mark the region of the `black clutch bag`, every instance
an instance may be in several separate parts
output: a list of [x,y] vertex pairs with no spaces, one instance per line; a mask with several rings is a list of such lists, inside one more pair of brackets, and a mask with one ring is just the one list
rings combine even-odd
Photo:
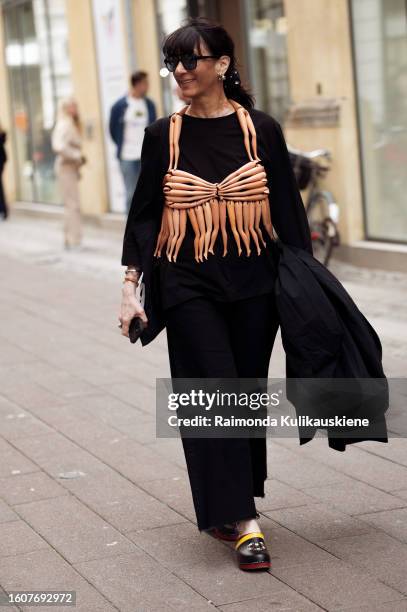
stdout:
[[139,317],[134,317],[131,322],[129,328],[129,338],[131,343],[135,343],[139,338],[144,329],[146,328],[147,324],[143,322],[141,318]]

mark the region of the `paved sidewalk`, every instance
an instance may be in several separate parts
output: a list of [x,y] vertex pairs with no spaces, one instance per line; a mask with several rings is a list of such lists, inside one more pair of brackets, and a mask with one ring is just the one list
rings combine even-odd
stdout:
[[[78,612],[220,611],[231,612],[346,610],[392,612],[407,611],[407,445],[404,440],[354,445],[342,454],[328,448],[326,439],[316,439],[300,448],[297,439],[273,439],[269,447],[269,474],[266,497],[258,502],[262,527],[271,546],[273,570],[254,576],[236,569],[233,548],[197,531],[181,441],[155,439],[155,378],[169,376],[165,332],[147,347],[131,344],[117,329],[122,274],[120,234],[86,227],[84,253],[62,253],[60,227],[56,222],[15,216],[0,225],[0,317],[0,590],[76,590]],[[385,372],[389,376],[404,376],[407,353],[407,275],[357,269],[334,262],[332,269],[378,332],[383,343]],[[278,337],[271,362],[270,376],[284,376],[284,354]]]

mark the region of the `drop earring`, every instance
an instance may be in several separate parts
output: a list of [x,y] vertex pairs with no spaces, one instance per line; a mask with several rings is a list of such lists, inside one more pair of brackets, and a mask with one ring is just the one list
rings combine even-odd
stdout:
[[218,80],[223,81],[227,78],[225,76],[224,73],[217,73],[218,75]]

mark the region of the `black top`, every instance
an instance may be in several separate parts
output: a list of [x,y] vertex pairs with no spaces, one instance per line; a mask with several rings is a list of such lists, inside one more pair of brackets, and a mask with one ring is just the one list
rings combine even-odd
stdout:
[[[244,247],[239,258],[236,244],[227,220],[228,252],[223,259],[223,243],[219,233],[215,242],[214,255],[209,253],[207,261],[195,262],[193,246],[193,231],[188,220],[187,232],[178,254],[177,262],[168,262],[163,248],[161,258],[152,257],[160,228],[164,199],[162,182],[169,165],[169,116],[154,121],[146,128],[141,155],[141,170],[129,213],[123,238],[122,265],[134,264],[142,269],[145,288],[145,311],[150,323],[141,336],[142,345],[148,344],[165,326],[164,308],[195,295],[210,295],[215,299],[227,301],[272,291],[274,283],[271,260],[271,241],[263,230],[268,249],[259,256],[251,240],[251,254],[248,258]],[[271,219],[278,238],[284,243],[304,249],[312,254],[312,244],[307,217],[291,164],[281,126],[272,116],[255,109],[248,110],[256,130],[258,155],[265,168],[268,180]],[[236,113],[216,118],[200,118],[184,115],[180,138],[180,157],[178,166],[212,182],[218,182],[248,161],[241,130]]]
[[[271,292],[274,285],[274,275],[264,246],[259,256],[251,238],[251,253],[248,257],[244,245],[241,241],[242,252],[239,257],[236,242],[227,219],[226,226],[228,238],[227,245],[227,253],[223,258],[223,243],[220,231],[214,245],[214,254],[208,253],[208,258],[198,263],[194,257],[194,230],[187,219],[186,232],[175,263],[168,260],[163,249],[160,259],[160,280],[162,305],[164,309],[180,303],[196,296],[207,296],[219,301],[231,301]],[[179,142],[180,150],[178,169],[187,171],[211,182],[220,182],[229,174],[250,160],[244,146],[243,135],[236,112],[223,117],[211,118],[200,118],[184,114]],[[267,233],[263,230],[263,238]]]

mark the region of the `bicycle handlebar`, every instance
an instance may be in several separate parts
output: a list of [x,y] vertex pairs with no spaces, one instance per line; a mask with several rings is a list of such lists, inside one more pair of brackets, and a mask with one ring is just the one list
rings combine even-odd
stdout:
[[319,157],[324,157],[330,161],[332,160],[332,156],[330,151],[328,149],[322,148],[306,152],[295,148],[287,144],[288,151],[292,153],[297,155],[301,155],[310,159],[313,159]]

